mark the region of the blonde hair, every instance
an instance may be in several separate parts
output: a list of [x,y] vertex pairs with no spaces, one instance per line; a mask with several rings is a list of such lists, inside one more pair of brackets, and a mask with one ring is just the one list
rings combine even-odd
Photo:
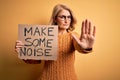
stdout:
[[75,25],[77,22],[77,21],[74,15],[73,14],[72,10],[65,5],[61,4],[57,4],[59,5],[56,5],[53,9],[52,15],[50,21],[50,25],[57,25],[56,20],[56,18],[60,12],[64,9],[70,12],[71,16],[71,20],[70,27],[66,30],[69,31],[73,31],[75,29]]

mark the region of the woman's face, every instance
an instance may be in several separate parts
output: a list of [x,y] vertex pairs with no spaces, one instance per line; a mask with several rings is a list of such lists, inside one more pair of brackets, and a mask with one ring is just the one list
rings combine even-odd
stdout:
[[58,14],[58,15],[56,19],[57,24],[59,28],[59,29],[64,30],[68,29],[70,25],[71,21],[71,15],[69,11],[64,9]]

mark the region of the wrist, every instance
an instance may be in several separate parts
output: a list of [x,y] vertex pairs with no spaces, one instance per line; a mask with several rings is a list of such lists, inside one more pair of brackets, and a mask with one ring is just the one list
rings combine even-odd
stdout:
[[92,51],[92,48],[86,48],[88,49],[83,49],[87,51]]
[[93,51],[93,49],[91,48],[87,48],[82,50],[84,54],[85,53],[89,53]]

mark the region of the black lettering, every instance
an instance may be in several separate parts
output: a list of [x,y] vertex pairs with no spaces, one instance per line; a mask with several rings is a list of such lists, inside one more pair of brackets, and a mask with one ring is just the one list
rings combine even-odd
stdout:
[[48,36],[55,36],[52,34],[54,27],[48,27]]
[[41,30],[41,34],[42,36],[46,35],[46,32],[44,32],[46,29],[46,27],[42,27]]
[[20,48],[20,56],[24,55],[25,57],[26,55],[26,47],[22,48]]
[[46,47],[51,48],[52,48],[52,44],[51,46],[53,39],[48,39],[47,42]]
[[34,35],[35,37],[36,33],[40,36],[39,28],[37,26],[35,29]]
[[29,28],[31,29],[24,28],[24,36],[26,36],[29,32],[32,36],[32,27]]
[[32,46],[32,42],[28,40],[31,40],[31,38],[26,38],[25,41],[29,43],[23,44],[26,46]]
[[52,49],[45,49],[44,52],[45,52],[45,56],[53,56],[49,54],[51,50]]
[[42,39],[41,37],[39,40],[39,46],[43,45],[45,47],[46,42],[45,44],[45,38]]
[[42,51],[43,49],[42,48],[38,48],[37,50],[36,48],[36,52],[37,56],[43,56],[43,52]]
[[38,46],[39,40],[38,39],[34,39],[33,42],[33,46],[36,47]]
[[32,54],[32,50],[33,49],[29,48],[27,50],[27,56],[31,56]]

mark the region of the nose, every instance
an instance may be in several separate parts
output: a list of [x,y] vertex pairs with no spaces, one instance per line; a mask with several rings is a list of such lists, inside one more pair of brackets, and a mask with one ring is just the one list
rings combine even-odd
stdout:
[[68,23],[68,19],[66,17],[64,21],[66,23]]

